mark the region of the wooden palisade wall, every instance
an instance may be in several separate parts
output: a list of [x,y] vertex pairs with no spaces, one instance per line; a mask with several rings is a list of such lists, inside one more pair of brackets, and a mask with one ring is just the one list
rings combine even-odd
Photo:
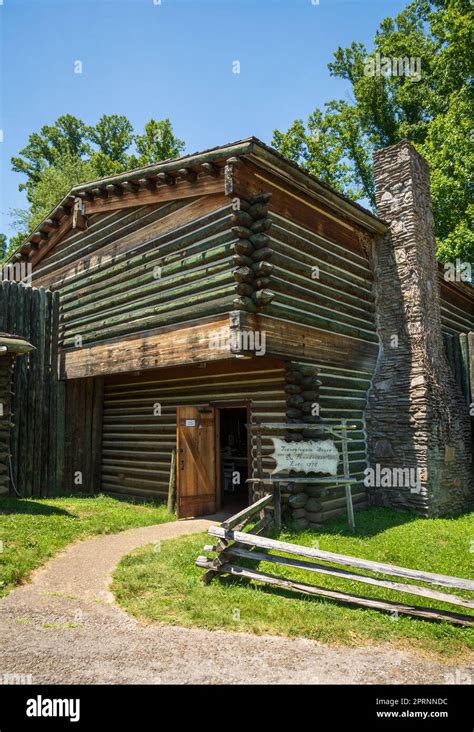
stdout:
[[64,433],[63,387],[58,381],[57,366],[58,344],[57,336],[58,320],[58,296],[43,288],[35,288],[13,282],[3,281],[0,288],[0,330],[20,336],[30,342],[35,347],[30,353],[17,359],[14,370],[11,407],[11,462],[13,481],[17,491],[24,496],[38,496],[54,494],[62,488],[62,463],[63,453],[61,440]]

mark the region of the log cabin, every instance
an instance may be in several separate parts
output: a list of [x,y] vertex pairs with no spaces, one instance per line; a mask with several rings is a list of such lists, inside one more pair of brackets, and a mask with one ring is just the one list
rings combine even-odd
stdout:
[[[355,426],[349,452],[354,508],[365,509],[370,497],[363,480],[368,457],[365,411],[371,382],[383,349],[377,320],[374,253],[389,231],[389,223],[321,182],[254,137],[206,151],[159,163],[74,187],[15,254],[11,260],[31,264],[33,286],[59,292],[59,378],[65,387],[63,489],[145,498],[166,498],[175,449],[178,517],[196,516],[244,505],[249,500],[245,481],[256,474],[257,448],[249,424],[294,421],[311,426],[321,420],[331,426],[345,417]],[[345,510],[344,490],[329,481],[305,494],[283,496],[300,527],[315,526]],[[444,281],[440,273],[443,327],[450,334],[473,329],[472,287]],[[261,439],[262,468],[267,476],[273,464],[268,434]],[[291,439],[308,439],[304,428]]]

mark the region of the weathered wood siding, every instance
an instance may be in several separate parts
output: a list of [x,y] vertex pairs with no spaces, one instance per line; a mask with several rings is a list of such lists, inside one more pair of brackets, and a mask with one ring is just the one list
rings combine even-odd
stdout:
[[[105,378],[102,451],[102,489],[106,491],[139,495],[155,495],[164,497],[167,492],[172,448],[176,447],[176,406],[205,405],[212,401],[252,401],[252,416],[258,420],[278,421],[283,419],[285,404],[283,389],[283,367],[279,362],[258,358],[253,361],[232,360],[220,366],[209,364],[204,368],[188,366],[175,369],[152,370],[140,376],[114,376]],[[161,416],[157,413],[161,408]]]
[[72,379],[64,382],[65,392],[65,427],[63,441],[64,460],[63,481],[62,487],[65,492],[95,493],[100,491],[102,423],[103,397],[103,377]]
[[[258,357],[250,361],[234,360],[220,364],[208,364],[206,368],[184,367],[173,370],[153,370],[139,376],[111,376],[105,378],[102,444],[102,490],[113,493],[146,496],[165,497],[167,492],[172,449],[176,447],[176,407],[187,405],[206,405],[212,402],[250,401],[251,420],[261,422],[282,422],[286,420],[286,396],[284,392],[284,363],[275,359]],[[332,424],[346,417],[358,426],[351,436],[354,440],[350,444],[351,473],[359,480],[353,490],[355,506],[366,506],[366,492],[362,482],[362,473],[365,466],[365,434],[362,414],[370,375],[349,370],[321,368],[321,415],[325,423]],[[346,509],[343,489],[332,487],[330,481],[320,492],[323,505],[321,520]],[[269,436],[265,436],[262,443],[264,472],[268,475],[273,466]],[[256,449],[255,439],[252,446],[254,458]],[[256,471],[256,460],[252,467]]]
[[272,211],[271,218],[273,223],[269,233],[273,255],[271,261],[274,266],[269,286],[276,294],[274,300],[263,309],[265,314],[300,323],[334,334],[346,335],[357,340],[377,344],[372,286],[372,274],[367,256],[355,240],[352,247],[331,241],[320,236],[316,232],[298,224]]
[[440,294],[441,316],[443,332],[451,335],[468,332],[474,330],[474,287],[469,287],[466,283],[461,286],[451,283],[446,282],[440,276]]
[[[12,393],[1,421],[0,431],[5,439],[3,446],[9,452],[14,485],[18,493],[24,496],[42,496],[53,495],[60,490],[62,479],[62,438],[64,433],[63,386],[58,382],[57,365],[58,297],[50,291],[4,280],[0,285],[0,331],[16,335],[25,339],[35,347],[31,352],[18,358],[15,364],[11,388]],[[10,440],[6,439],[11,428]]]
[[226,198],[216,196],[196,201],[180,201],[94,216],[87,231],[71,233],[35,268],[36,281],[49,283],[61,292],[60,320],[60,347],[73,349],[131,334],[147,331],[162,325],[174,324],[230,310],[235,288],[231,265],[233,251],[229,220],[230,204]]
[[11,408],[12,394],[13,371],[15,363],[15,357],[11,354],[0,354],[0,403],[1,407],[0,414],[0,495],[8,493],[11,487],[10,472],[9,466],[11,451],[11,426],[12,412]]

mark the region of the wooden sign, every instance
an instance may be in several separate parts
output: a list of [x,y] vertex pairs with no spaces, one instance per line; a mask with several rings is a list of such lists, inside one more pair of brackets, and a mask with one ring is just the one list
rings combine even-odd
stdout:
[[317,473],[323,473],[335,476],[337,473],[337,469],[339,461],[339,452],[333,440],[296,442],[287,442],[279,438],[272,438],[274,450],[272,457],[276,462],[276,466],[271,474],[278,473],[291,470],[308,473],[312,472]]

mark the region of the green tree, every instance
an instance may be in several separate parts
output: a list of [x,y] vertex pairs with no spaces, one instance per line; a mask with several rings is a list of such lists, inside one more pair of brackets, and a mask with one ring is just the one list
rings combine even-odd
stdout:
[[127,117],[120,115],[103,115],[95,126],[87,128],[87,138],[95,147],[98,154],[102,154],[107,158],[124,166],[128,165],[129,159],[127,152],[130,148],[134,139],[133,128]]
[[[285,155],[349,196],[366,200],[375,207],[372,157],[375,150],[408,138],[426,158],[430,167],[439,258],[445,260],[459,257],[472,260],[474,253],[474,218],[471,183],[474,173],[474,153],[472,141],[474,54],[474,21],[472,5],[468,0],[413,0],[397,17],[383,20],[374,38],[373,51],[370,55],[363,43],[353,42],[349,48],[338,48],[328,68],[332,76],[346,80],[351,86],[350,100],[333,100],[311,114],[307,122],[296,120],[285,133],[275,129],[272,143]],[[399,74],[399,69],[376,67],[377,53],[379,59],[411,59],[410,75]]]
[[184,147],[184,142],[175,137],[169,118],[159,121],[152,119],[147,123],[143,134],[136,134],[127,117],[119,115],[103,115],[95,126],[88,126],[81,120],[69,115],[63,115],[54,124],[43,126],[38,133],[30,134],[27,144],[12,161],[13,170],[25,175],[27,180],[18,187],[26,192],[29,208],[11,211],[17,233],[9,240],[8,251],[14,251],[26,237],[57,204],[73,186],[92,180],[119,173],[138,166],[160,161],[178,155]]
[[12,170],[26,175],[27,181],[19,184],[19,190],[27,190],[28,200],[47,169],[59,165],[62,159],[66,156],[77,159],[82,159],[91,153],[90,145],[87,139],[88,128],[82,121],[70,115],[65,115],[58,118],[54,124],[43,126],[38,133],[33,133],[29,136],[28,143],[20,152],[18,156],[12,158]]
[[8,246],[7,243],[7,237],[4,233],[0,233],[0,261],[4,260],[6,255]]
[[136,166],[142,166],[153,163],[158,160],[164,160],[170,158],[178,157],[185,147],[185,143],[174,136],[172,126],[169,119],[158,121],[151,119],[145,126],[145,130],[144,134],[135,136],[135,144],[138,155],[136,162]]

